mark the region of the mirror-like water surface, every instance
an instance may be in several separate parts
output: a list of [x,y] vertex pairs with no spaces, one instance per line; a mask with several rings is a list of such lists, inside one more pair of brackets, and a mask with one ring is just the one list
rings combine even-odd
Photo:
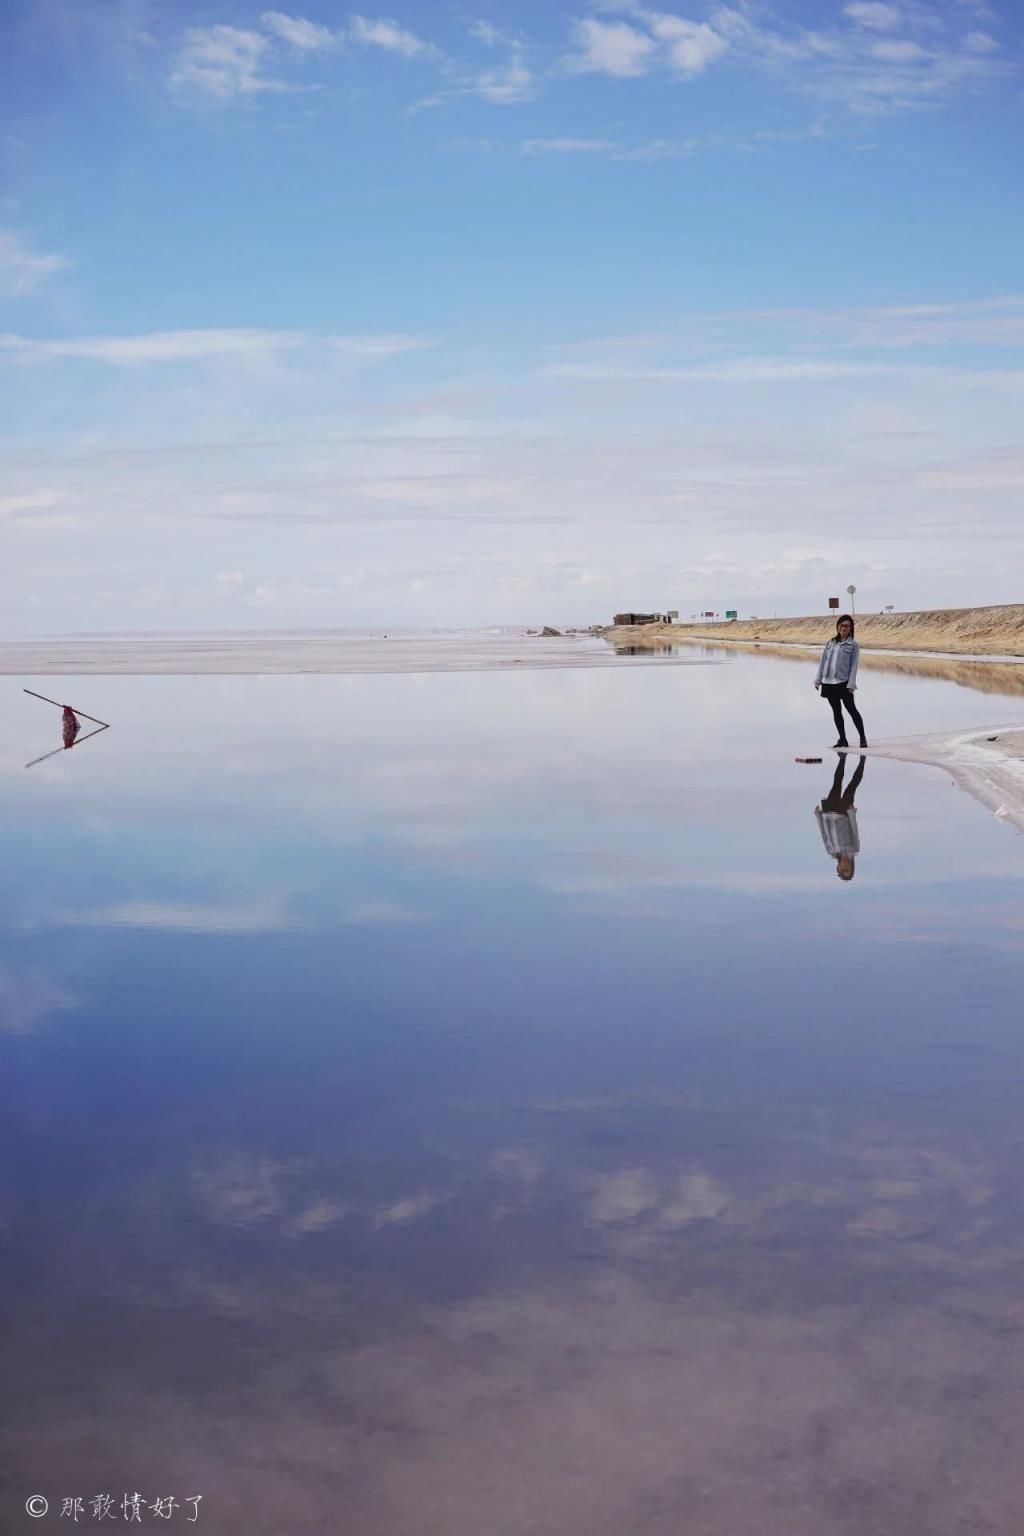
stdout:
[[[422,676],[48,679],[42,692],[75,700],[114,728],[25,772],[24,763],[60,743],[57,714],[11,688],[0,768],[0,1291],[6,1325],[0,1349],[0,1525],[13,1531],[59,1527],[63,1499],[113,1495],[176,1496],[175,1525],[240,1536],[328,1531],[346,1536],[915,1535],[1019,1530],[1024,1236],[1021,1000],[1024,844],[934,770],[879,759],[837,767],[811,664],[734,654],[718,665]],[[942,680],[863,670],[859,698],[871,738],[1003,721],[1015,705]],[[24,1513],[30,1494],[50,1501],[40,1521]]]

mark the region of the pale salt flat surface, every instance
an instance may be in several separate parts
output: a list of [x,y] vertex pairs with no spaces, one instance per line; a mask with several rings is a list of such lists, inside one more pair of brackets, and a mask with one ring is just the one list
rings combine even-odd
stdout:
[[[867,749],[869,754],[935,766],[948,772],[957,783],[999,818],[1024,831],[1024,728],[1017,726],[990,726],[967,732],[939,733],[886,740]],[[848,755],[856,755],[860,750],[855,748]]]
[[598,667],[630,665],[709,665],[709,659],[659,655],[619,657],[602,639],[585,634],[544,637],[523,632],[367,633],[335,630],[323,631],[152,634],[68,637],[0,642],[0,674],[27,676],[63,675],[334,674],[439,672]]

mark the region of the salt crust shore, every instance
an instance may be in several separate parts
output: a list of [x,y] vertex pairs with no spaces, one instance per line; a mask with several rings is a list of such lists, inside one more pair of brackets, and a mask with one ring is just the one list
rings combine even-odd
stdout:
[[[947,771],[956,783],[999,818],[1024,832],[1024,726],[1018,725],[986,728],[952,734],[934,734],[888,740],[868,747],[865,755],[927,764]],[[860,748],[846,748],[846,755],[858,756]]]
[[0,674],[24,677],[104,675],[265,675],[411,673],[580,668],[632,665],[716,665],[706,658],[656,655],[622,658],[600,639],[587,635],[540,636],[478,633],[366,635],[336,631],[94,636],[0,642]]

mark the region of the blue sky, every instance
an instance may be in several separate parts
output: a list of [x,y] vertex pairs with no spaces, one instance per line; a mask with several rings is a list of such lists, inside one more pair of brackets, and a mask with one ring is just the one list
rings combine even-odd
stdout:
[[7,635],[91,629],[591,621],[624,606],[807,613],[854,580],[865,608],[1015,600],[1023,476],[1022,15],[988,0],[702,5],[483,3],[271,10],[230,0],[7,0],[0,63],[0,592]]

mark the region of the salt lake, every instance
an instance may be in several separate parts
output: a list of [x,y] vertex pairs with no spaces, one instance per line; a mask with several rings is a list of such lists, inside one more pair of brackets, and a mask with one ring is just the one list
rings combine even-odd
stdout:
[[[813,661],[715,651],[517,668],[511,639],[500,669],[336,675],[6,678],[0,796],[4,878],[0,895],[0,1520],[6,1532],[58,1526],[65,1499],[115,1497],[176,1498],[173,1523],[227,1536],[330,1532],[345,1536],[846,1536],[1017,1532],[1024,1495],[1024,1182],[1022,990],[1024,841],[932,768],[869,757],[855,791],[855,878],[839,880],[816,813],[835,791],[831,716],[812,690]],[[871,739],[1014,720],[1019,699],[862,667],[859,698]],[[111,722],[112,729],[27,771],[23,764],[60,742],[58,712],[20,692],[24,684]],[[601,641],[578,641],[573,656],[596,659]]]

